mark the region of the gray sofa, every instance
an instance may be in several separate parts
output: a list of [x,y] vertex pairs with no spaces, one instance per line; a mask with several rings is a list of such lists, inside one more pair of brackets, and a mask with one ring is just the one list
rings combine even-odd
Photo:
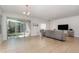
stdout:
[[40,33],[41,31],[41,35],[47,37],[59,40],[64,41],[65,39],[65,35],[62,31],[58,31],[46,30],[41,30]]

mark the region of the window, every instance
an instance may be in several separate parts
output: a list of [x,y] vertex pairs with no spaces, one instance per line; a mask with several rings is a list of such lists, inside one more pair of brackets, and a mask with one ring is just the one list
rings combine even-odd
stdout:
[[19,35],[24,32],[25,32],[26,28],[26,24],[25,26],[24,22],[17,20],[13,19],[9,19],[7,20],[8,26],[8,36],[14,35],[17,36],[15,35]]
[[46,24],[41,24],[40,27],[40,29],[44,29],[45,31],[46,27]]

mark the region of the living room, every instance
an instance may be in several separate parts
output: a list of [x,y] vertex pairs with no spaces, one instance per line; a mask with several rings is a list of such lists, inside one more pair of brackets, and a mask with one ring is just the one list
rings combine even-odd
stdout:
[[[78,25],[79,19],[78,21],[79,17],[79,6],[77,5],[0,5],[0,13],[1,29],[0,34],[1,32],[0,39],[0,52],[7,52],[5,53],[10,52],[79,52],[79,48],[78,44],[79,38],[78,39],[79,35],[79,27],[78,29],[79,23]],[[61,49],[58,49],[59,48]]]

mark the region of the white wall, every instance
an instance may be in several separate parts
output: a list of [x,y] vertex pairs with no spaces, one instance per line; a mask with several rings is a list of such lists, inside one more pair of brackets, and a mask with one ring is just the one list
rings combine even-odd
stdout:
[[0,9],[0,14],[1,16],[2,12]]
[[2,35],[3,39],[2,37],[3,40],[7,40],[7,23],[6,16],[2,15]]
[[3,15],[7,17],[12,17],[22,19],[26,19],[26,16],[25,15],[21,15],[16,13],[10,13],[4,12]]
[[74,17],[62,18],[64,19],[53,20],[51,23],[51,29],[57,29],[57,26],[60,24],[69,24],[69,28],[73,29],[74,31],[74,35],[75,37],[79,37],[79,16],[72,16]]
[[2,10],[0,8],[0,19],[1,27],[0,32],[1,30],[0,37],[0,44],[2,41],[2,21],[1,23],[2,19]]
[[1,14],[0,16],[0,44],[2,41],[2,21],[1,23],[2,19]]
[[[45,23],[46,25],[46,21],[42,19],[31,17],[33,18],[29,18],[29,19],[31,22],[31,36],[41,35],[40,34],[40,24],[41,24]],[[38,24],[39,26],[38,27],[34,27],[33,24]]]

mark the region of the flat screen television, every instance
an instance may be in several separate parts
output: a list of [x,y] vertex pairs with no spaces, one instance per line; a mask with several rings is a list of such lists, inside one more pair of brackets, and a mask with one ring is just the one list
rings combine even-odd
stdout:
[[64,24],[62,25],[58,25],[58,30],[68,30],[68,24]]

